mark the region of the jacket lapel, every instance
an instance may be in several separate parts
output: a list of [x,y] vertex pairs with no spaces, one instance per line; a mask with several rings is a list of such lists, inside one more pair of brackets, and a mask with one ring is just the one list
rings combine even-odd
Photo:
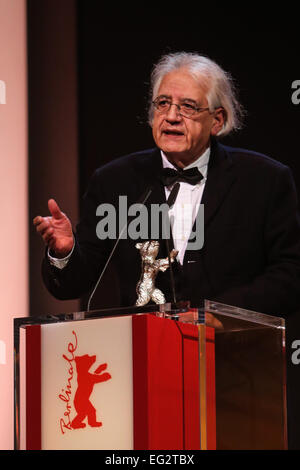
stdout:
[[140,187],[140,192],[146,191],[147,188],[151,189],[152,191],[146,203],[147,207],[150,207],[150,204],[161,204],[166,202],[164,187],[160,181],[159,177],[162,170],[162,161],[159,149],[157,148],[151,150],[145,154],[141,154],[137,159],[135,163],[135,169]]
[[[157,258],[163,257],[167,256],[166,241],[162,236],[162,218],[155,217],[155,213],[159,214],[158,209],[160,205],[166,203],[165,189],[160,180],[160,176],[162,169],[162,160],[159,148],[155,148],[148,153],[140,156],[136,162],[135,169],[138,175],[138,180],[140,184],[140,189],[141,193],[151,188],[151,194],[145,203],[148,213],[148,229],[149,239],[156,239],[160,241],[160,249]],[[169,242],[170,250],[174,247],[172,236],[171,233]],[[151,236],[151,233],[155,235],[157,236]],[[152,232],[152,228],[154,228],[154,232]]]
[[213,140],[211,150],[211,154],[209,162],[207,179],[201,202],[204,206],[204,226],[206,228],[216,213],[222,203],[235,180],[236,176],[233,170],[233,163],[231,157],[224,147]]
[[[207,227],[217,213],[221,206],[236,178],[234,167],[231,156],[221,144],[214,140],[211,145],[211,153],[208,168],[207,180],[205,186],[201,202],[204,206],[204,231]],[[201,250],[186,250],[183,262],[185,265],[195,259],[195,256],[201,256],[204,250],[200,249]],[[196,220],[192,230],[193,237],[196,232]],[[204,238],[204,245],[205,243],[205,236]]]

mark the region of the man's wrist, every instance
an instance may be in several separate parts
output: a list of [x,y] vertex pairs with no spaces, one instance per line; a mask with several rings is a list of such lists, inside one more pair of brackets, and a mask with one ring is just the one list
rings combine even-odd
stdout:
[[66,256],[62,258],[58,258],[50,254],[50,250],[51,251],[48,247],[47,256],[49,261],[51,265],[52,265],[59,269],[63,269],[68,263],[70,258],[71,257],[74,250],[75,245],[75,241],[73,237],[73,245],[71,251]]

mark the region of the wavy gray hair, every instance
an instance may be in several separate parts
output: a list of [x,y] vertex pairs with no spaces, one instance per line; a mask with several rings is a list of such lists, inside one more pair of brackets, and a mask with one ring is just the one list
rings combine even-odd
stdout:
[[208,104],[211,111],[218,107],[222,107],[225,111],[225,120],[223,128],[219,131],[218,136],[223,136],[242,127],[242,119],[244,115],[244,110],[237,98],[236,90],[231,75],[223,70],[217,63],[205,56],[194,53],[178,52],[164,55],[154,67],[151,74],[150,99],[148,115],[148,119],[150,126],[152,126],[154,110],[152,102],[157,96],[161,81],[166,74],[172,71],[182,68],[189,70],[191,74],[202,86],[205,85],[208,91],[207,96]]

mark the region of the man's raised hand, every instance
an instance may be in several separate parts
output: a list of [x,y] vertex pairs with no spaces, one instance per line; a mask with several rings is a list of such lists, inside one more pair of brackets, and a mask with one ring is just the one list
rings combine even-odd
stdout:
[[71,222],[66,215],[62,212],[54,199],[50,199],[48,202],[48,206],[51,216],[46,217],[38,216],[33,219],[33,223],[36,228],[36,230],[42,237],[45,243],[51,250],[56,257],[61,258],[65,257],[71,252],[74,242]]

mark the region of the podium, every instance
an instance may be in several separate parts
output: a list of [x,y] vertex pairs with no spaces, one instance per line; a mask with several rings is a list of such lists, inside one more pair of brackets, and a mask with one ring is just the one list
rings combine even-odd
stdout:
[[208,449],[287,449],[285,345],[285,323],[283,319],[206,300],[204,308],[176,307],[170,304],[70,313],[52,316],[18,318],[14,320],[15,352],[15,449],[46,449],[50,450],[85,449],[187,450]]

